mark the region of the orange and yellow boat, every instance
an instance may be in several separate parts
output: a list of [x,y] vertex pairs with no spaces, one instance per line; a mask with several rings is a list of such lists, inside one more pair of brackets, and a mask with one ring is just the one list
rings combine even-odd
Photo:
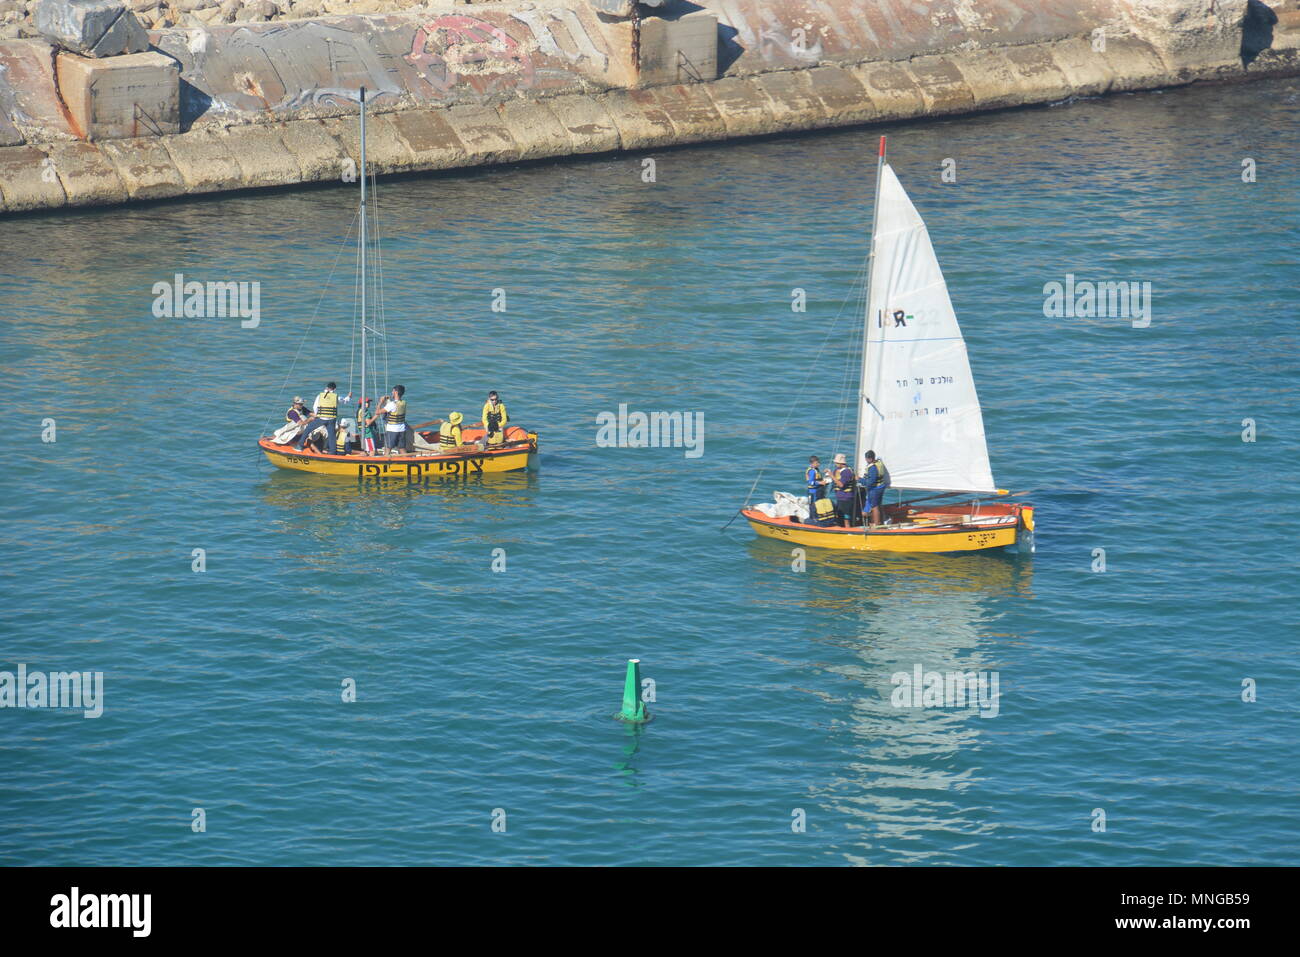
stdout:
[[[438,433],[409,427],[402,443],[408,450],[400,454],[377,454],[373,437],[358,439],[365,448],[345,455],[294,447],[299,434],[286,424],[278,432],[258,438],[258,445],[272,465],[279,468],[332,477],[353,478],[363,482],[388,480],[418,485],[524,470],[534,466],[540,443],[536,432],[508,425],[490,441],[482,422],[461,430],[461,444],[450,449],[441,446]],[[383,253],[376,234],[372,253],[371,227],[367,209],[369,176],[366,161],[366,89],[358,90],[361,150],[357,288],[359,304],[353,339],[360,353],[360,393],[358,419],[368,413],[367,380],[372,384],[387,378],[387,355],[382,292],[382,268],[373,270],[371,261]],[[343,419],[337,421],[355,438],[366,435],[365,425]],[[368,295],[373,284],[380,295]]]
[[[983,418],[966,347],[927,228],[885,157],[885,137],[881,137],[862,331],[854,458],[847,465],[855,474],[870,461],[878,468],[865,472],[880,499],[885,488],[899,490],[894,505],[878,500],[880,524],[842,527],[826,516],[819,522],[809,499],[778,492],[773,503],[742,507],[740,512],[758,535],[799,545],[858,552],[946,553],[1001,549],[1026,553],[1034,550],[1034,507],[1024,502],[995,501],[1011,493],[995,486],[990,467]],[[852,512],[863,511],[860,496]]]
[[[538,447],[538,434],[513,426],[505,429],[505,440],[498,445],[482,446],[477,440],[485,430],[465,429],[462,437],[468,440],[465,445],[443,452],[426,451],[404,454],[382,455],[364,454],[334,455],[316,452],[308,448],[299,451],[291,444],[279,444],[265,436],[257,443],[272,464],[282,468],[322,475],[353,478],[363,482],[392,480],[412,485],[426,485],[436,482],[469,479],[484,475],[524,470],[534,465]],[[421,437],[431,444],[437,443],[437,432],[421,432]]]
[[990,503],[979,502],[954,505],[926,505],[915,508],[905,505],[882,507],[885,524],[872,527],[821,527],[804,524],[795,516],[771,517],[756,509],[744,508],[742,514],[760,536],[801,545],[862,552],[883,551],[889,552],[944,553],[1003,548],[1010,550],[1032,549],[1033,506],[1019,503]]

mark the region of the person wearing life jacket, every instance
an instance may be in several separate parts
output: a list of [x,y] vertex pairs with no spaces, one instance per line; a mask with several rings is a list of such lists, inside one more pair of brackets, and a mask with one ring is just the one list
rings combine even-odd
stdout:
[[856,478],[852,468],[848,466],[845,455],[841,453],[835,456],[833,461],[832,482],[834,510],[842,526],[851,527],[855,522],[854,516],[857,509]]
[[867,513],[869,525],[873,526],[881,524],[881,506],[884,493],[890,486],[890,478],[888,470],[883,461],[877,458],[873,450],[868,450],[864,455],[866,467],[862,475],[860,484],[864,491],[863,511]]
[[338,430],[336,434],[336,443],[337,455],[349,456],[358,443],[358,434],[356,430],[356,422],[352,419],[340,419]]
[[311,416],[309,416],[296,446],[297,450],[301,451],[307,436],[318,428],[324,427],[327,433],[324,451],[335,455],[336,441],[336,432],[339,409],[339,398],[336,392],[337,384],[331,381],[316,398]]
[[291,405],[287,410],[285,415],[286,423],[304,424],[311,414],[306,408],[304,399],[300,396],[295,396]]
[[482,421],[487,434],[486,439],[488,445],[497,445],[503,441],[505,428],[508,423],[508,415],[505,405],[500,401],[497,391],[490,391],[482,411]]
[[407,404],[404,398],[405,388],[399,384],[393,387],[389,396],[381,401],[371,422],[382,416],[384,423],[384,454],[392,454],[395,447],[401,453],[406,449],[406,416]]
[[[805,481],[808,498],[810,514],[810,521],[816,522],[819,517],[818,512],[818,502],[825,502],[826,483],[821,474],[819,457],[813,454],[809,459],[809,465],[805,472]],[[831,507],[831,503],[826,502],[826,507]]]
[[462,444],[462,432],[460,424],[463,420],[463,415],[459,412],[452,412],[441,425],[439,431],[439,441],[442,451],[449,451],[454,449]]

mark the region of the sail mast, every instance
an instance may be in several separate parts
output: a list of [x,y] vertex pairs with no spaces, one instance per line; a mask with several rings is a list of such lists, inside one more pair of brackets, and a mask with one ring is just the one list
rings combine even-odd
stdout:
[[875,238],[879,220],[879,208],[882,174],[885,161],[886,145],[886,137],[882,134],[879,144],[877,177],[873,202],[872,229],[869,251],[865,289],[865,310],[862,343],[862,358],[858,394],[858,413],[855,434],[855,453],[851,465],[855,475],[863,462],[866,449],[862,447],[865,432],[863,418],[867,413],[871,400],[865,393],[867,385],[867,345],[870,334],[871,306],[871,278],[875,257]]
[[[363,417],[365,409],[364,405],[366,394],[366,342],[367,338],[366,293],[367,276],[366,249],[367,244],[366,189],[365,86],[360,87],[360,147],[361,159],[360,178],[361,182],[360,221],[360,269],[361,273],[360,294],[361,346],[361,376],[359,404],[362,410],[359,418]],[[358,439],[364,452],[366,434],[360,421],[358,421]]]

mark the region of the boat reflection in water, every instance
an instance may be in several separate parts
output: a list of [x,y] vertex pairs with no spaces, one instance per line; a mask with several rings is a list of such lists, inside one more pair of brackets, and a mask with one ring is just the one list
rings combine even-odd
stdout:
[[[960,797],[980,784],[982,738],[1000,727],[995,716],[1002,702],[995,700],[984,718],[973,693],[967,706],[895,707],[895,674],[960,673],[999,672],[1005,662],[1006,644],[1016,640],[1005,625],[1003,608],[1032,599],[1032,563],[994,553],[975,556],[874,556],[869,564],[849,555],[818,552],[806,575],[808,609],[836,633],[809,638],[830,646],[814,668],[843,677],[845,694],[828,696],[839,716],[832,727],[830,747],[842,770],[809,789],[810,799],[824,809],[848,817],[849,840],[833,842],[851,864],[954,863],[963,847],[978,843],[995,829],[986,799]],[[764,547],[755,541],[753,550],[758,561],[781,563],[789,575],[790,551]],[[999,673],[997,688],[1005,694],[1008,684]]]
[[[258,486],[269,513],[259,525],[269,533],[268,544],[283,548],[283,557],[296,559],[308,567],[334,568],[346,556],[349,565],[390,554],[394,549],[408,549],[432,530],[456,532],[460,516],[475,520],[479,517],[517,528],[521,511],[536,508],[537,473],[523,471],[465,478],[431,484],[375,483],[343,483],[327,476],[277,470]],[[512,537],[508,534],[500,540],[507,545]]]

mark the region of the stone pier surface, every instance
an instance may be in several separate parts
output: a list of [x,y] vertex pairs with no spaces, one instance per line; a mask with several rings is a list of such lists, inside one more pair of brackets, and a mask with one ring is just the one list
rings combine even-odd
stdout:
[[398,0],[358,0],[355,14],[208,24],[187,13],[179,26],[149,30],[147,53],[130,30],[115,53],[95,55],[94,22],[114,0],[38,0],[54,6],[22,39],[0,40],[0,212],[9,213],[344,179],[358,160],[358,89],[368,88],[368,156],[377,174],[444,169],[692,143],[1056,102],[1071,97],[1300,73],[1300,0],[932,0],[671,0],[654,7],[606,0],[518,0],[472,4],[435,2],[405,9]]

